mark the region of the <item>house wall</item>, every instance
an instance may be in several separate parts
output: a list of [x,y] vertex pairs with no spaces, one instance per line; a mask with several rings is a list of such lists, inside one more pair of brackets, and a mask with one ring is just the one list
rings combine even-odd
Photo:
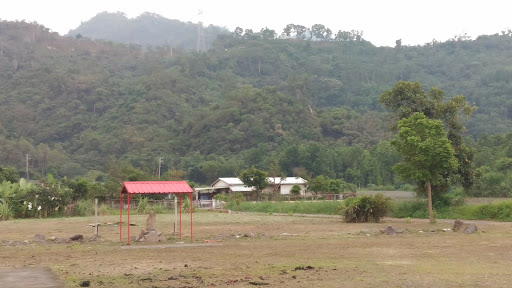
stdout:
[[273,192],[278,190],[278,189],[277,185],[270,184],[270,185],[266,187],[261,191],[264,193],[273,193]]
[[221,180],[217,182],[211,187],[220,188],[226,188],[230,186],[225,182]]
[[304,195],[305,193],[305,189],[306,189],[305,185],[291,184],[282,184],[280,194],[286,195],[291,194],[291,190],[294,185],[297,185],[301,187],[301,191],[300,195]]

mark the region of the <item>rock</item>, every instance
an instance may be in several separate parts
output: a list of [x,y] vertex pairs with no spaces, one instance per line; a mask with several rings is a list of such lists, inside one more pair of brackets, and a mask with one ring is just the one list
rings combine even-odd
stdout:
[[153,211],[151,211],[146,221],[146,230],[151,231],[153,230],[156,231],[155,229],[156,219],[156,213]]
[[153,243],[161,242],[165,241],[165,237],[160,236],[158,231],[150,231],[144,238],[146,242]]
[[45,235],[41,234],[36,234],[34,237],[34,241],[41,242],[45,241]]
[[462,227],[464,223],[460,219],[456,219],[458,220],[455,220],[454,225],[452,229],[455,232],[459,232]]
[[466,234],[471,234],[477,231],[477,227],[476,224],[470,224],[469,226],[465,228],[462,232]]
[[56,241],[57,238],[55,236],[51,236],[47,239],[51,241]]
[[88,280],[84,281],[83,281],[78,285],[81,287],[90,287],[90,281]]
[[83,235],[79,234],[72,236],[69,238],[70,240],[75,241],[82,240],[84,238]]
[[24,244],[29,244],[29,241],[28,240],[24,240],[23,243]]
[[143,240],[145,236],[146,235],[150,232],[149,231],[142,229],[139,235],[135,241],[143,241]]
[[387,226],[387,228],[385,229],[380,230],[381,233],[384,233],[388,235],[393,235],[397,234],[397,231],[391,226]]

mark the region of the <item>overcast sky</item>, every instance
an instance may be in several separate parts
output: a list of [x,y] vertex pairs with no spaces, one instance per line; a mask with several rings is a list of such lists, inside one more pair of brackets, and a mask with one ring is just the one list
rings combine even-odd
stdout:
[[400,0],[351,0],[347,1],[323,0],[308,1],[270,0],[247,1],[239,0],[184,0],[180,1],[166,0],[89,0],[85,1],[59,0],[16,0],[3,2],[0,8],[0,20],[18,20],[35,21],[63,35],[102,11],[114,12],[118,11],[125,12],[130,19],[144,12],[154,12],[167,18],[194,22],[198,21],[198,10],[202,10],[201,20],[206,24],[222,25],[232,31],[237,25],[245,29],[250,28],[257,31],[264,27],[269,27],[280,34],[285,26],[290,23],[299,24],[309,27],[314,24],[323,24],[335,32],[339,30],[363,30],[365,39],[378,46],[394,46],[397,39],[402,39],[402,45],[412,45],[423,44],[434,39],[441,41],[466,33],[474,38],[479,35],[497,33],[507,28],[512,28],[511,4],[503,0],[476,1],[472,0],[432,0],[428,1]]

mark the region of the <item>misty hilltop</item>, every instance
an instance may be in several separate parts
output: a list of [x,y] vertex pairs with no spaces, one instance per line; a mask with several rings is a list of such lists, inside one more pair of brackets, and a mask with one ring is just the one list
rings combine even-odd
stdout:
[[[121,43],[130,44],[136,44],[144,47],[153,46],[169,46],[174,48],[189,49],[196,49],[197,43],[198,27],[198,23],[186,22],[166,18],[157,14],[147,12],[142,14],[135,18],[128,18],[125,13],[119,12],[115,13],[103,12],[84,22],[77,28],[69,31],[67,36],[78,37],[87,37],[92,39],[105,40]],[[228,33],[227,29],[218,26],[211,25],[202,28],[202,33],[204,41],[201,45],[207,49],[219,34],[223,34]]]

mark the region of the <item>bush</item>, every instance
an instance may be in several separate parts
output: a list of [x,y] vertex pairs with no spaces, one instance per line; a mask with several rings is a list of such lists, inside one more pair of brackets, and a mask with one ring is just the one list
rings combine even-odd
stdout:
[[7,202],[0,199],[0,219],[4,221],[7,220],[11,219],[13,217],[13,213],[11,208]]
[[242,203],[246,202],[245,201],[245,196],[241,193],[237,192],[230,195],[229,194],[228,201],[228,205],[226,206],[227,208],[232,210],[241,211],[242,209]]
[[72,216],[89,216],[94,214],[94,204],[93,200],[87,200],[83,199],[83,200],[78,201],[74,206],[72,210]]
[[140,199],[137,206],[137,214],[141,215],[145,215],[149,205],[148,204],[148,198],[144,197]]
[[374,196],[366,195],[355,197],[349,198],[345,200],[341,210],[341,214],[347,224],[348,223],[379,222],[381,218],[385,216],[389,212],[390,208],[391,198],[387,197],[380,193]]
[[408,218],[406,217],[415,218],[428,218],[428,205],[427,200],[423,199],[417,199],[413,200],[407,201],[402,201],[393,203],[391,210],[391,216],[398,218]]
[[440,209],[445,207],[458,206],[465,204],[465,194],[462,188],[456,188],[448,193],[438,196],[434,203],[433,202],[433,207],[436,209]]
[[98,208],[98,215],[119,215],[119,209],[115,209],[110,206],[111,205],[101,204]]
[[487,204],[485,204],[478,207],[476,211],[478,219],[491,220],[512,221],[512,201],[504,201],[502,202]]

